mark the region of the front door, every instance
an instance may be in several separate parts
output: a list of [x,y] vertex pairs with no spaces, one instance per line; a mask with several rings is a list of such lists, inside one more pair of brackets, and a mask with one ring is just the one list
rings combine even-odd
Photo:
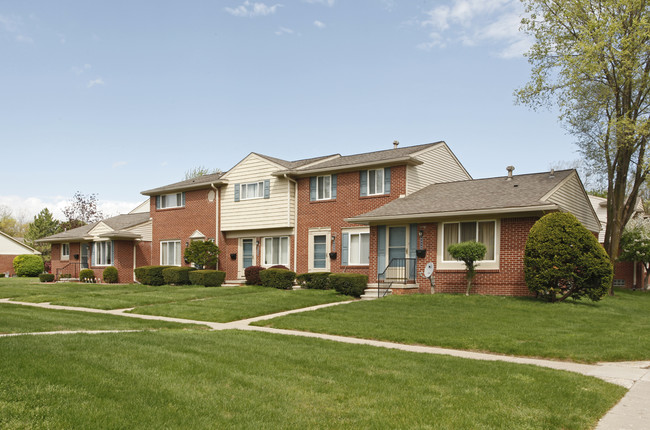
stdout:
[[81,255],[80,259],[81,259],[80,263],[81,269],[87,269],[89,268],[88,261],[88,249],[89,247],[87,243],[82,243],[81,246]]
[[248,267],[255,265],[254,243],[254,239],[241,239],[241,257],[240,278],[244,278],[244,270]]
[[408,273],[406,273],[406,260],[405,262],[407,245],[407,230],[405,226],[388,227],[388,256],[387,260],[389,267],[386,273],[386,280],[408,278]]

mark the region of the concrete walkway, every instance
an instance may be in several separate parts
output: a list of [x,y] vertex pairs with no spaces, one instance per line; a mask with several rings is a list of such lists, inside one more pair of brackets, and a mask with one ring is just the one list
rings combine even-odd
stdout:
[[[218,323],[176,318],[128,313],[126,312],[134,308],[111,310],[105,310],[77,307],[53,305],[46,303],[15,302],[8,299],[0,299],[0,303],[5,303],[50,309],[86,312],[116,315],[134,318],[192,324],[205,325],[214,330],[223,330],[234,329],[323,339],[343,343],[367,345],[411,352],[451,356],[468,359],[504,362],[533,365],[559,370],[569,371],[598,378],[628,388],[628,392],[615,407],[610,410],[600,421],[597,430],[642,429],[650,429],[650,361],[599,363],[592,365],[569,362],[483,353],[434,347],[401,344],[397,343],[317,333],[252,326],[251,323],[300,312],[304,312],[352,302],[336,302],[267,315],[226,323]],[[83,331],[89,333],[119,332],[121,331]],[[49,333],[71,333],[63,331]],[[9,335],[26,335],[22,333]]]

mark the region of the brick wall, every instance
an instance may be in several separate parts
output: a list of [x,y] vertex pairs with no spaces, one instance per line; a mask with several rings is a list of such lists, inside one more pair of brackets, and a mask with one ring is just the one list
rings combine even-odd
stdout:
[[13,267],[13,259],[18,255],[0,255],[0,273],[9,273],[9,276],[13,276],[15,273]]

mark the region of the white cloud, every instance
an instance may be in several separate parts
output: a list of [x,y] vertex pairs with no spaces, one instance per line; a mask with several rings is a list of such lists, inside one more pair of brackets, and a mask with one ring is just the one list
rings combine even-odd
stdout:
[[244,17],[264,16],[276,13],[277,8],[282,7],[279,3],[272,6],[267,5],[263,3],[253,3],[247,0],[240,5],[234,8],[226,7],[225,10],[233,16]]
[[326,24],[318,20],[315,20],[313,23],[314,25],[320,29],[322,29],[326,28]]
[[280,27],[276,32],[275,30],[275,34],[281,36],[279,35],[289,34],[293,34],[294,32],[293,30],[285,27]]
[[23,23],[21,18],[16,16],[12,16],[0,15],[0,29],[5,31],[14,35],[14,40],[20,43],[35,43],[32,37],[26,35],[21,31],[21,27],[23,27]]
[[331,7],[334,5],[335,1],[336,0],[303,0],[303,2],[313,4],[322,4]]
[[128,162],[123,160],[119,160],[121,161],[117,161],[112,164],[112,168],[116,168],[124,166],[128,164]]
[[87,85],[87,88],[91,88],[94,86],[101,85],[105,85],[105,84],[104,80],[100,77],[97,78],[89,81]]
[[18,42],[25,43],[34,43],[34,41],[31,37],[20,34],[15,36],[15,40]]

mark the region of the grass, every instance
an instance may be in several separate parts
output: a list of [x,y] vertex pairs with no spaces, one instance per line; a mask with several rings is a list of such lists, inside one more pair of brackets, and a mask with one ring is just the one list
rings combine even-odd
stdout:
[[458,428],[583,429],[593,428],[600,417],[620,399],[626,389],[596,379],[566,372],[499,362],[482,362],[287,336],[236,331],[216,332],[190,331],[44,337],[0,338],[0,428],[252,428]]
[[554,304],[544,303],[533,299],[489,296],[432,295],[393,296],[373,301],[355,303],[277,318],[257,323],[258,325],[392,341],[410,344],[419,344],[469,350],[494,352],[512,355],[552,358],[584,362],[642,360],[650,360],[650,294],[621,290],[599,302],[570,302]]

